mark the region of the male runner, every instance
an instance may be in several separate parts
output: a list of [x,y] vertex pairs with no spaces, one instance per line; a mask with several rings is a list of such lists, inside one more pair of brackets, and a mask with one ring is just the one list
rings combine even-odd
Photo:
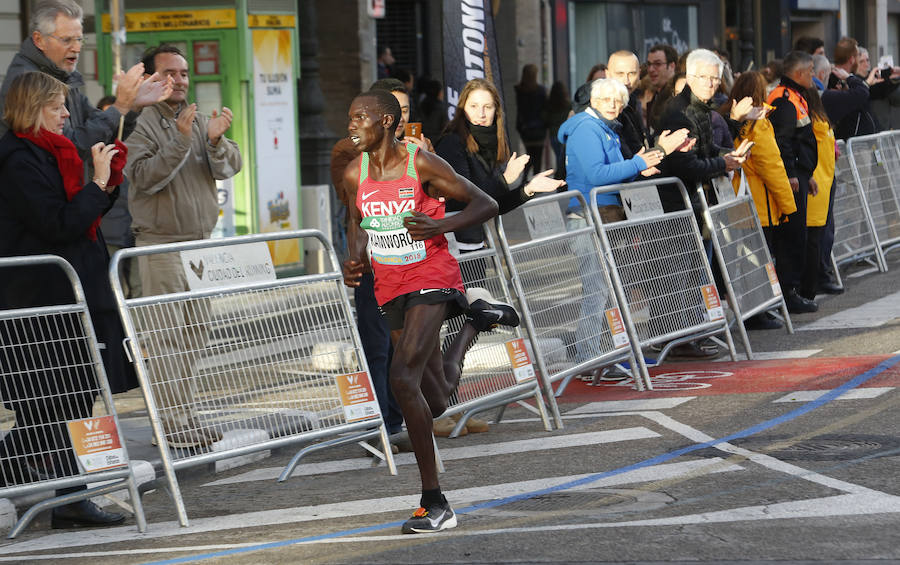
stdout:
[[[487,331],[499,324],[517,326],[520,320],[511,306],[478,300],[468,305],[458,264],[450,253],[443,233],[483,223],[498,213],[497,203],[473,184],[456,174],[445,161],[411,143],[403,144],[393,135],[401,114],[400,104],[390,92],[376,90],[358,95],[350,106],[348,131],[350,139],[363,152],[346,167],[344,178],[349,203],[348,239],[349,258],[344,265],[345,285],[358,287],[368,243],[375,280],[375,296],[391,331],[394,353],[390,371],[390,384],[405,420],[422,481],[421,506],[403,526],[403,533],[428,533],[456,527],[456,516],[440,489],[431,434],[433,418],[442,415],[459,383],[463,357],[479,331]],[[442,359],[439,331],[444,320],[465,313],[468,318]],[[444,197],[468,203],[456,216],[444,217]]]

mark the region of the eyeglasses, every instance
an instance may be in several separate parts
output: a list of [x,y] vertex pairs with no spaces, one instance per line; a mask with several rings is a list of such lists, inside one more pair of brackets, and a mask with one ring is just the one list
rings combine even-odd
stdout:
[[76,43],[83,45],[86,39],[82,36],[76,37],[67,37],[61,38],[56,36],[52,34],[48,34],[48,36],[54,38],[64,46],[69,47]]
[[600,103],[604,105],[617,106],[624,106],[625,104],[621,98],[615,97],[600,97],[598,99]]
[[712,84],[717,84],[721,82],[721,78],[717,76],[690,75],[689,75],[703,82],[706,82]]
[[651,67],[664,67],[668,65],[665,61],[656,61],[654,62],[648,62],[647,65]]

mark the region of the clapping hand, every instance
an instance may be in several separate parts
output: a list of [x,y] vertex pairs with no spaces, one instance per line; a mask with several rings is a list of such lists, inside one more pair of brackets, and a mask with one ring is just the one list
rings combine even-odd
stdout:
[[533,196],[534,194],[539,192],[543,193],[556,191],[559,188],[566,184],[564,180],[550,178],[554,171],[552,168],[535,175],[524,188],[525,193],[529,196]]
[[221,114],[213,109],[212,116],[207,125],[207,130],[209,141],[212,145],[216,145],[223,134],[227,131],[231,124],[233,119],[233,112],[227,107],[223,107]]
[[508,184],[512,184],[523,172],[531,157],[527,154],[519,155],[515,152],[513,152],[507,163],[506,168],[503,174],[505,180]]
[[191,136],[192,125],[196,115],[197,107],[194,102],[183,109],[178,115],[176,119],[176,126],[180,133],[189,137]]
[[662,148],[666,155],[680,149],[684,144],[688,138],[689,131],[686,127],[672,132],[669,130],[664,130],[659,136],[657,143]]
[[138,111],[142,108],[160,102],[169,98],[172,93],[174,81],[173,77],[164,77],[158,73],[157,73],[143,79],[139,85],[135,99],[132,105],[132,109]]
[[747,120],[753,108],[753,100],[751,96],[746,96],[739,101],[735,100],[731,101],[733,102],[730,114],[731,119],[740,122]]

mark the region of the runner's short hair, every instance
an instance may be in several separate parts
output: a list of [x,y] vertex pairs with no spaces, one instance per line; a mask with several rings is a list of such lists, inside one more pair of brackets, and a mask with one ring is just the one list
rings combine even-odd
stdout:
[[376,100],[375,108],[380,112],[382,116],[390,114],[393,118],[393,122],[394,126],[400,123],[402,113],[400,105],[395,96],[389,91],[375,89],[360,94],[355,98],[367,98]]

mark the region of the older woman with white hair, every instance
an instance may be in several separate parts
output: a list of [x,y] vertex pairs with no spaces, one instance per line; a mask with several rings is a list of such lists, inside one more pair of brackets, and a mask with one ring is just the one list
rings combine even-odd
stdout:
[[[584,111],[574,115],[560,126],[558,137],[560,142],[566,144],[566,180],[570,188],[582,192],[587,200],[592,188],[596,186],[614,184],[631,180],[643,172],[656,172],[653,168],[664,158],[664,152],[658,149],[650,150],[643,149],[628,160],[624,159],[621,152],[621,142],[619,136],[622,125],[616,120],[629,100],[627,88],[621,83],[612,79],[596,79],[591,86],[590,105]],[[609,221],[624,219],[620,201],[617,193],[607,193],[598,197],[601,213]],[[577,200],[573,199],[570,206],[577,206]]]
[[[630,181],[642,173],[654,173],[664,154],[662,149],[642,150],[626,161],[622,155],[619,135],[622,125],[616,120],[629,100],[628,91],[622,83],[612,79],[597,79],[591,85],[590,104],[584,111],[574,115],[560,126],[558,137],[560,142],[566,144],[566,180],[571,190],[581,191],[589,202],[592,187]],[[628,375],[589,365],[590,361],[604,352],[596,328],[601,324],[609,293],[601,278],[596,276],[600,269],[598,257],[590,241],[583,238],[575,238],[573,242],[573,251],[578,255],[578,265],[582,288],[581,310],[575,334],[575,363],[581,366],[582,375],[594,381],[625,379]],[[601,219],[605,222],[614,222],[626,218],[618,193],[605,193],[598,196]],[[569,205],[567,225],[570,232],[585,227],[587,211],[581,208],[577,199],[573,198]],[[681,133],[681,142],[685,139],[686,131]]]

